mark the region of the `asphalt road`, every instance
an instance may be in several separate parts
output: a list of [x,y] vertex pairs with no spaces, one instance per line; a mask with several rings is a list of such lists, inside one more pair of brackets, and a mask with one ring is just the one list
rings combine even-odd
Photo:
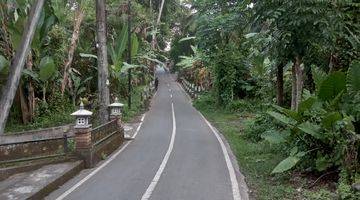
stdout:
[[178,83],[169,75],[162,72],[159,76],[159,88],[153,99],[152,104],[135,139],[127,144],[103,166],[83,172],[56,191],[49,195],[46,199],[70,199],[77,200],[81,199],[92,200],[147,200],[233,200],[247,199],[247,195],[242,190],[243,185],[238,183],[236,164],[229,158],[226,146],[222,143],[222,139],[218,137],[197,110],[193,108],[188,98]]

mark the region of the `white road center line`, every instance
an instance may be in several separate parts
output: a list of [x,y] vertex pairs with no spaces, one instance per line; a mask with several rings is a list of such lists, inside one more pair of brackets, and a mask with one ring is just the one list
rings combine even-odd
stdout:
[[141,199],[142,200],[148,200],[151,196],[164,170],[169,159],[171,153],[173,149],[174,145],[175,138],[176,134],[176,121],[174,108],[174,104],[172,102],[171,107],[172,105],[172,111],[173,127],[172,134],[169,146],[167,151],[159,168],[149,186],[146,191],[143,195]]
[[[93,171],[85,177],[78,182],[76,184],[66,191],[55,200],[62,200],[68,196],[68,195],[74,191],[84,183],[92,177],[117,157],[132,141],[129,141],[119,150],[103,163]],[[133,138],[135,138],[139,131],[141,127],[145,117],[145,113],[141,118],[141,122],[138,127],[135,134],[134,134]]]
[[241,200],[240,192],[239,189],[239,185],[236,176],[234,168],[230,158],[227,150],[224,143],[215,129],[202,114],[198,110],[198,112],[202,117],[206,123],[210,128],[215,135],[217,139],[220,144],[223,154],[225,158],[226,163],[229,173],[231,183],[232,187],[233,199],[236,200]]

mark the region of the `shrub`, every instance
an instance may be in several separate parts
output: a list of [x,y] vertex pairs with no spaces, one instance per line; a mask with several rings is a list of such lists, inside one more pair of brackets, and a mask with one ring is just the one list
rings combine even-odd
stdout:
[[[301,163],[303,168],[319,171],[319,172],[341,167],[346,169],[349,177],[353,177],[356,172],[359,168],[358,156],[360,145],[360,140],[358,134],[356,134],[353,123],[354,117],[343,111],[342,108],[345,103],[344,98],[349,98],[349,95],[360,92],[360,88],[356,88],[352,83],[357,81],[347,79],[344,72],[335,72],[323,78],[317,85],[318,90],[316,95],[311,95],[305,92],[304,99],[299,105],[298,111],[295,111],[275,106],[274,107],[278,112],[269,111],[268,114],[286,126],[289,134],[283,134],[279,132],[270,133],[272,138],[281,138],[283,142],[287,144],[289,148],[289,157],[279,163],[272,172],[275,173],[280,173],[291,169],[299,163]],[[360,67],[354,65],[349,69],[349,73],[356,67]],[[348,74],[348,77],[357,78]],[[346,87],[346,80],[348,84]]]
[[274,126],[273,119],[264,113],[260,114],[257,114],[254,119],[250,119],[252,118],[245,120],[244,125],[244,136],[245,138],[254,142],[257,142],[263,139],[262,136],[264,133],[270,130],[274,130],[275,127]]

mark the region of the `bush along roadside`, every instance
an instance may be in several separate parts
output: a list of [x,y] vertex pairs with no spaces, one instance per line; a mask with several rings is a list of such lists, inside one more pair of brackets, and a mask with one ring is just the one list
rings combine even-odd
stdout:
[[[334,174],[339,174],[339,194],[342,199],[347,199],[360,198],[360,193],[356,188],[360,181],[359,177],[360,167],[360,150],[360,136],[358,128],[356,126],[360,120],[359,116],[360,112],[360,88],[358,75],[360,71],[360,63],[355,63],[349,67],[347,74],[340,72],[335,72],[324,76],[323,72],[315,71],[313,72],[316,85],[316,91],[315,95],[305,92],[303,100],[299,105],[299,109],[295,111],[276,106],[274,106],[276,111],[269,111],[268,114],[284,125],[275,131],[269,131],[265,133],[268,141],[275,144],[284,143],[287,147],[288,157],[283,160],[273,169],[272,173],[282,173],[291,169],[297,168],[303,171],[309,171],[323,174],[323,176]],[[351,184],[354,188],[351,194]]]
[[245,175],[251,191],[251,196],[257,199],[360,199],[360,194],[358,190],[360,180],[359,171],[359,137],[357,123],[359,119],[359,88],[354,73],[360,68],[359,64],[353,64],[347,73],[335,72],[325,76],[319,71],[313,73],[316,81],[316,92],[313,96],[308,92],[304,92],[303,99],[297,112],[288,109],[276,106],[261,105],[261,102],[254,102],[254,100],[245,100],[226,107],[218,107],[211,93],[202,96],[193,103],[226,137],[239,163],[240,169]]

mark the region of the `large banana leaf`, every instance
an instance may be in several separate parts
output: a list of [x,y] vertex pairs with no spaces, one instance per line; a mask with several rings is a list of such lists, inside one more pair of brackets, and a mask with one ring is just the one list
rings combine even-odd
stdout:
[[342,119],[342,117],[340,113],[338,112],[330,112],[332,113],[328,113],[322,120],[321,123],[324,128],[328,129],[332,129],[335,125],[336,122]]
[[181,39],[180,38],[179,43],[190,40],[196,39],[196,37],[186,37]]
[[346,79],[347,84],[347,88],[350,92],[354,92],[355,93],[360,92],[360,61],[354,61],[350,66],[347,73],[347,81]]
[[293,119],[286,116],[282,114],[277,112],[270,111],[266,113],[268,113],[268,114],[276,119],[281,122],[285,124],[286,125],[294,126],[296,123],[297,122]]
[[322,82],[322,83],[320,87],[319,93],[318,95],[321,100],[326,101],[330,101],[334,99],[337,95],[346,89],[346,78],[345,73],[341,72],[335,72],[331,74]]
[[47,57],[42,58],[40,62],[39,69],[40,67],[39,78],[40,80],[45,81],[49,80],[55,73],[57,69],[56,68],[54,61],[51,57],[47,56]]
[[290,117],[295,120],[299,122],[301,122],[302,118],[300,114],[299,116],[299,113],[295,111],[288,109],[275,105],[272,106],[280,112],[284,114],[289,117]]
[[277,173],[281,173],[287,171],[295,166],[300,160],[301,159],[295,156],[289,156],[289,157],[280,162],[274,169],[272,172],[272,174]]
[[319,126],[315,124],[313,124],[307,121],[308,122],[305,122],[299,125],[298,128],[302,131],[312,136],[317,139],[322,139],[322,136],[320,134],[320,126]]
[[87,58],[92,58],[97,59],[98,57],[96,55],[92,54],[80,53],[80,55],[79,53],[80,57]]
[[116,53],[117,57],[117,59],[120,59],[125,51],[128,40],[128,35],[127,24],[124,24],[124,25],[119,36],[118,37],[117,42],[115,48]]
[[271,144],[277,144],[282,143],[286,141],[285,139],[285,135],[282,134],[275,130],[270,130],[265,132],[260,136]]
[[325,72],[315,66],[312,66],[312,76],[315,84],[316,90],[317,91],[319,91],[321,86],[322,82],[326,79],[327,75]]
[[311,108],[312,108],[312,107],[315,103],[316,102],[316,98],[315,97],[311,97],[303,101],[299,104],[298,112],[301,113],[303,113]]
[[139,65],[129,64],[125,62],[122,64],[125,65],[121,68],[121,72],[124,73],[128,71],[130,69],[140,68],[144,68],[147,67],[143,65]]
[[132,45],[131,50],[131,57],[133,58],[137,55],[139,46],[139,42],[137,37],[136,34],[132,34],[131,39],[131,47]]
[[39,79],[39,75],[35,72],[29,69],[23,69],[22,74],[29,77],[33,80],[34,80],[38,82],[40,81]]
[[0,55],[0,74],[6,74],[9,68],[10,63],[4,56]]

